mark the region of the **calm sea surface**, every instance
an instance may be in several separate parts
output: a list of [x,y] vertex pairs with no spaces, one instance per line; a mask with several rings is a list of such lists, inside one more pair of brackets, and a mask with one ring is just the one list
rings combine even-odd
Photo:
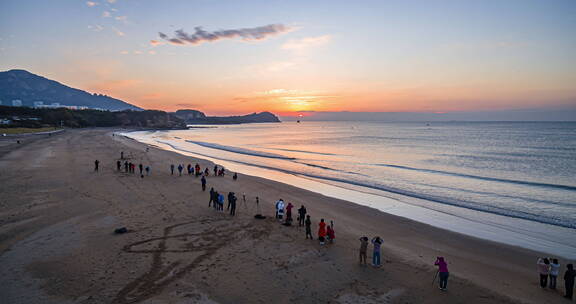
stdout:
[[404,202],[457,215],[462,214],[480,219],[494,215],[563,228],[576,233],[576,224],[576,123],[552,123],[530,122],[504,123],[391,123],[369,122],[289,122],[277,124],[252,124],[198,128],[182,131],[133,132],[126,135],[151,144],[214,159],[242,165],[246,174],[250,174],[250,168],[264,168],[324,183],[354,191],[386,196],[402,197]]

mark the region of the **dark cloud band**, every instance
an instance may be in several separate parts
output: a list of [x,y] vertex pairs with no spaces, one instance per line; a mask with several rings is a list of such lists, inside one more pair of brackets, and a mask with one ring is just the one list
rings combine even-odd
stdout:
[[271,24],[269,25],[252,28],[221,30],[212,32],[206,31],[200,27],[195,27],[195,32],[191,34],[184,31],[183,29],[175,31],[173,38],[161,32],[159,33],[159,37],[173,44],[181,45],[188,44],[197,45],[206,42],[211,42],[226,39],[231,39],[240,38],[244,40],[263,40],[271,36],[287,32],[291,29],[283,24]]

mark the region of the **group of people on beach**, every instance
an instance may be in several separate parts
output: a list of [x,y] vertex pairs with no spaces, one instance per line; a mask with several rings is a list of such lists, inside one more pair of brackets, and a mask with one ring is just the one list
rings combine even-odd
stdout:
[[[557,278],[560,273],[560,264],[557,258],[538,258],[537,263],[540,284],[541,288],[549,288],[555,291],[557,284]],[[384,241],[378,235],[370,239],[366,236],[359,237],[360,244],[359,251],[359,263],[367,266],[367,254],[369,243],[373,245],[372,256],[372,266],[381,268],[381,247]],[[207,178],[210,174],[208,167],[203,170],[197,162],[194,167],[189,163],[185,168],[181,163],[177,167],[173,164],[169,165],[172,176],[176,168],[180,176],[186,167],[188,175],[201,176],[202,191],[206,191]],[[291,203],[286,204],[282,198],[275,202],[275,217],[286,226],[292,226],[292,210],[295,206]],[[317,237],[320,244],[334,243],[335,237],[334,223],[331,219],[329,226],[322,217],[318,225]],[[447,262],[444,257],[437,257],[434,265],[438,267],[434,280],[438,277],[439,288],[446,291],[449,274]],[[302,205],[299,209],[297,218],[299,227],[305,226],[305,238],[313,240],[311,216],[307,212],[306,206]],[[572,299],[576,275],[573,264],[567,264],[563,277],[565,285],[565,298]],[[225,196],[212,187],[209,192],[209,201],[208,205],[218,211],[224,211]],[[124,166],[124,173],[135,173],[137,165],[124,159],[124,152],[121,152],[121,160],[116,161],[116,171],[121,171]],[[237,198],[235,192],[229,192],[227,196],[228,205],[226,209],[232,216],[236,215]],[[138,166],[140,176],[150,175],[151,169],[150,165],[144,166],[141,162]],[[214,176],[225,176],[225,168],[215,165],[213,169]],[[100,160],[94,160],[94,171],[99,171]],[[256,196],[256,204],[259,211],[259,198]],[[237,180],[238,176],[235,172],[232,179]],[[246,203],[245,193],[242,197]],[[256,217],[264,218],[258,213]]]
[[[126,173],[130,173],[134,174],[136,170],[136,164],[132,163],[133,162],[124,161],[123,168],[124,166],[124,172]],[[149,176],[151,172],[151,166],[149,165],[144,166],[141,162],[138,166],[140,177],[143,178],[144,176],[144,171],[146,174],[146,176]],[[121,171],[122,169],[122,164],[120,160],[117,160],[116,165],[117,171]]]
[[[557,284],[557,278],[560,273],[560,264],[557,258],[537,258],[537,269],[539,274],[540,284],[541,288],[549,288],[555,291]],[[566,292],[564,297],[568,299],[573,299],[573,292],[575,281],[576,274],[576,270],[574,270],[573,264],[567,264],[566,269],[564,274],[565,292]]]
[[[287,226],[291,226],[293,221],[292,214],[292,210],[295,206],[291,203],[286,204],[282,198],[275,202],[275,218],[279,220],[280,222],[284,221],[283,225]],[[332,223],[328,227],[322,218],[318,225],[318,239],[321,245],[324,245],[326,241],[333,243],[335,239],[335,233],[333,221],[329,221]],[[307,211],[304,205],[300,205],[302,206],[298,209],[298,223],[299,227],[304,226],[306,227],[306,239],[313,239],[311,225],[311,220],[310,215],[307,215]],[[286,214],[285,221],[284,218],[284,214]]]
[[[224,211],[224,195],[219,193],[212,187],[209,192],[210,197],[208,207],[212,206],[215,210],[220,211]],[[227,196],[227,200],[228,202],[227,207],[227,211],[229,211],[230,215],[235,216],[236,214],[237,198],[235,192],[229,192]],[[243,195],[243,199],[245,203],[245,195]]]
[[[180,177],[182,175],[185,168],[188,175],[193,175],[196,177],[203,176],[201,177],[206,177],[210,175],[210,170],[206,167],[203,171],[200,165],[197,163],[193,167],[190,163],[185,167],[182,163],[177,166],[173,164],[170,165],[170,169],[171,175],[174,175],[176,168]],[[225,176],[225,170],[223,166],[219,168],[216,164],[213,169],[214,176]],[[234,174],[235,178],[233,179],[237,179],[237,173]]]

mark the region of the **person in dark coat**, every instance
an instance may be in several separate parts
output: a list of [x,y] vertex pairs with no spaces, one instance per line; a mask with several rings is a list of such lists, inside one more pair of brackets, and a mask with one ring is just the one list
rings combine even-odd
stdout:
[[305,220],[307,211],[303,204],[302,206],[301,204],[301,208],[298,209],[298,211],[299,217],[298,215],[299,222],[299,226],[303,226],[305,224]]
[[201,181],[202,187],[202,191],[205,191],[206,187],[206,178],[203,176],[202,175]]
[[573,297],[573,291],[575,282],[576,272],[573,267],[573,264],[567,264],[567,269],[564,275],[565,286],[566,294],[564,297],[571,300]]
[[313,239],[313,237],[311,231],[311,222],[310,215],[307,215],[306,218],[305,222],[306,232],[306,239],[311,238],[309,239]]
[[98,171],[99,169],[99,160],[95,160],[94,165],[95,165],[94,170],[94,171]]
[[121,161],[119,160],[118,159],[116,165],[117,163],[117,171],[120,171],[121,169]]
[[210,193],[209,208],[211,205],[211,203],[213,203],[215,208],[217,202],[216,201],[215,195],[215,191],[213,187],[212,187],[209,192]]
[[236,197],[234,194],[233,192],[231,198],[229,198],[229,203],[231,207],[230,208],[230,215],[234,216],[235,215],[236,205],[237,198]]
[[229,210],[231,206],[231,202],[234,195],[234,193],[233,192],[229,192],[227,198],[228,201],[227,210]]

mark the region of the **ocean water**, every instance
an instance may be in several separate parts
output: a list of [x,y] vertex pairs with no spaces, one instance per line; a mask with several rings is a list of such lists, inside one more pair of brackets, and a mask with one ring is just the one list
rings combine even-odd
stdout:
[[[252,124],[208,127],[185,130],[132,132],[124,135],[163,148],[212,160],[240,172],[274,179],[306,188],[310,190],[364,204],[378,209],[467,234],[570,257],[576,257],[576,156],[576,123],[506,122],[387,123],[376,122],[289,122],[277,124]],[[541,240],[539,245],[529,244]]]

